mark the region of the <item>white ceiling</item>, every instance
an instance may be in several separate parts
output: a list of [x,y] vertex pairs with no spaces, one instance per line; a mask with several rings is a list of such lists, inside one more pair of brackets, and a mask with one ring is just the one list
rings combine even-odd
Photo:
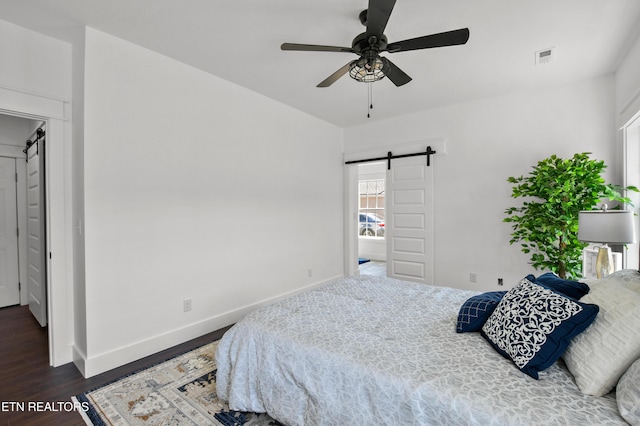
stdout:
[[[640,32],[640,0],[397,0],[385,32],[390,42],[466,27],[470,29],[469,43],[461,46],[386,54],[394,63],[412,77],[413,81],[399,88],[386,79],[372,84],[374,107],[371,118],[367,119],[367,86],[345,76],[328,88],[315,88],[316,84],[357,56],[348,53],[280,51],[282,42],[350,46],[352,39],[364,30],[357,15],[368,6],[365,0],[0,0],[0,18],[72,42],[74,30],[87,25],[179,60],[339,126],[346,127],[431,108],[518,90],[533,90],[580,80],[615,71],[620,59]],[[535,66],[534,51],[556,47],[554,63]]]

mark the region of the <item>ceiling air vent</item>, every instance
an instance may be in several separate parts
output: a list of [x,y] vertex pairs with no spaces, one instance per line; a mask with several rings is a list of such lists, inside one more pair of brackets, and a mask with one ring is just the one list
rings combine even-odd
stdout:
[[535,64],[538,65],[551,63],[554,59],[555,55],[555,49],[554,47],[542,50],[535,52]]

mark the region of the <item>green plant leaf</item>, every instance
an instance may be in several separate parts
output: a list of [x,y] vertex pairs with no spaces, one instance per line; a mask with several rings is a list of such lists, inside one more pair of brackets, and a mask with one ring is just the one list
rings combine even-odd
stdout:
[[592,210],[599,202],[607,200],[623,204],[630,204],[631,200],[623,195],[624,191],[640,192],[638,188],[633,186],[623,187],[606,183],[602,176],[606,168],[604,161],[594,160],[589,157],[591,153],[576,153],[572,158],[563,159],[554,154],[538,162],[527,176],[513,177],[507,178],[507,182],[513,184],[511,198],[524,198],[520,206],[510,207],[503,212],[507,215],[502,221],[511,224],[512,230],[510,244],[521,243],[521,251],[530,255],[531,265],[537,269],[551,270],[564,277],[581,277],[582,250],[587,244],[577,240],[579,210]]

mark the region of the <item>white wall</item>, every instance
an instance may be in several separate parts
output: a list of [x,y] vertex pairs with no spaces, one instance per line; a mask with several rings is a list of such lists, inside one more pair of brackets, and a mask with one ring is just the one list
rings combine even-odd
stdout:
[[[446,139],[447,154],[431,158],[434,169],[435,284],[481,290],[508,289],[524,276],[534,271],[528,264],[528,257],[520,252],[519,245],[509,246],[511,227],[502,221],[505,209],[521,201],[510,198],[511,187],[506,178],[526,174],[538,161],[553,154],[568,158],[577,152],[592,151],[593,157],[611,164],[615,162],[614,83],[612,75],[544,91],[515,93],[421,112],[406,116],[345,129],[345,154],[373,148],[441,137]],[[471,272],[478,273],[478,282],[472,285],[468,279]],[[505,287],[497,287],[497,277],[504,278]]]
[[[341,275],[343,270],[342,130],[245,89],[135,45],[89,28],[86,35],[84,142],[85,252],[87,338],[85,374],[89,376],[231,323],[262,302]],[[193,311],[183,313],[184,298],[193,298]]]
[[0,51],[2,55],[0,78],[0,87],[15,89],[53,98],[71,100],[71,65],[70,58],[71,50],[70,45],[55,39],[21,27],[5,21],[0,20]]
[[30,132],[30,120],[17,117],[0,114],[0,145],[7,147],[20,147],[20,151],[25,148],[25,144]]
[[638,37],[621,63],[616,73],[616,107],[618,126],[622,126],[634,116],[640,109],[640,37]]

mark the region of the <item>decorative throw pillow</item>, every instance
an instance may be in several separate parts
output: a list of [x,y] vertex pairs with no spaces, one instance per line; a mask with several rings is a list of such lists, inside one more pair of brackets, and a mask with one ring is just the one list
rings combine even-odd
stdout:
[[640,357],[640,294],[627,288],[620,283],[611,281],[604,282],[592,285],[591,292],[581,300],[586,303],[594,303],[600,306],[600,313],[590,328],[576,338],[571,343],[563,357],[570,372],[574,375],[577,385],[583,393],[598,396],[605,395],[613,389],[619,379],[634,361]]
[[599,280],[594,281],[593,284],[596,285],[614,281],[620,283],[622,286],[627,288],[640,294],[640,271],[633,269],[622,269],[624,270],[617,271]]
[[492,291],[473,296],[463,303],[460,309],[457,320],[456,330],[458,333],[467,332],[473,332],[480,331],[486,321],[507,291]]
[[637,359],[632,365],[623,375],[617,385],[616,394],[617,403],[621,416],[632,425],[640,425],[640,359]]
[[525,278],[506,294],[485,323],[482,329],[482,334],[497,351],[514,362],[519,369],[533,378],[538,379],[538,373],[552,365],[563,353],[573,337],[579,334],[591,324],[598,313],[598,306],[582,303]]
[[552,272],[548,272],[537,277],[535,281],[561,293],[578,300],[588,293],[591,290],[587,284],[575,281],[565,280],[559,277]]

